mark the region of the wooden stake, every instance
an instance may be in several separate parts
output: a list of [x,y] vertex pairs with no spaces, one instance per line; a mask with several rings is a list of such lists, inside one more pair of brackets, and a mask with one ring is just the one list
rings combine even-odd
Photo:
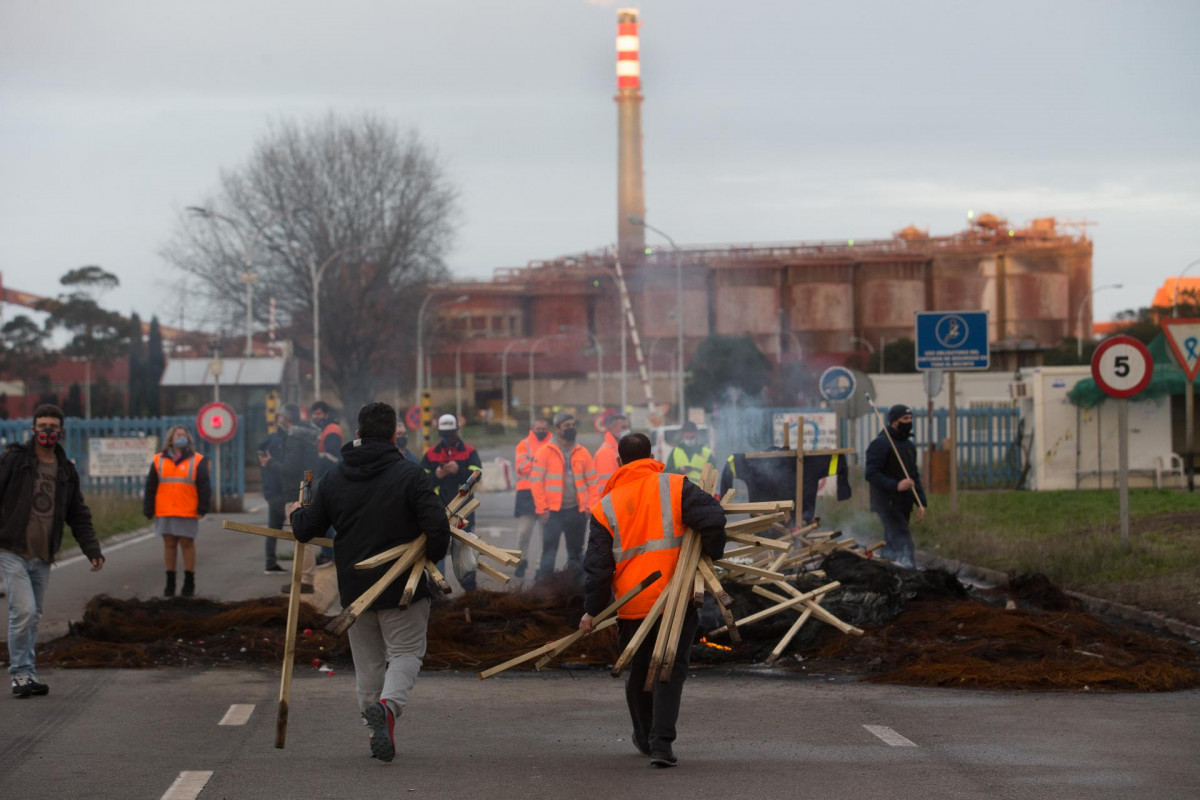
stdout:
[[724,590],[716,576],[710,560],[705,556],[699,561],[698,572],[706,583],[709,591],[717,601],[718,608],[726,624],[732,643],[737,644],[741,642],[741,637],[735,620],[728,606],[733,604],[734,598]]
[[504,565],[514,566],[520,563],[520,556],[488,544],[477,538],[469,535],[462,531],[451,526],[451,536],[481,553]]
[[667,599],[667,594],[664,590],[659,596],[621,655],[615,663],[611,672],[613,677],[619,677],[625,665],[632,657],[647,637],[651,628],[660,618]]
[[477,569],[481,572],[490,576],[506,585],[511,579],[511,577],[499,571],[480,559],[477,562]]
[[751,566],[723,560],[717,560],[714,565],[720,566],[730,571],[740,572],[745,574],[772,580],[780,580],[786,578],[783,574]]
[[374,568],[405,555],[412,549],[414,542],[408,542],[389,549],[356,563],[353,568],[361,570]]
[[[294,535],[288,531],[233,521],[226,520],[222,522],[222,529],[265,536],[292,542],[296,541]],[[308,541],[309,545],[327,547],[333,547],[333,540],[322,537],[317,537]]]
[[765,661],[766,665],[772,665],[781,655],[791,641],[799,631],[802,626],[806,623],[813,613],[811,609],[806,609],[772,651]]
[[304,561],[305,544],[297,541],[295,544],[289,593],[283,661],[279,697],[276,727],[275,747],[282,750],[285,746],[289,713],[290,696],[295,656],[296,635]]
[[[804,605],[808,608],[820,619],[846,634],[860,636],[864,634],[863,630],[845,622],[820,606],[820,598],[804,600]],[[754,586],[752,591],[764,597],[781,602],[789,599],[759,586]],[[794,596],[800,591],[790,585],[776,583],[780,587]]]
[[[740,619],[737,623],[739,627],[758,621],[803,604],[804,600],[819,596],[840,587],[840,583],[835,581],[811,591],[786,600],[776,605]],[[725,632],[727,628],[723,627],[713,630],[709,635],[714,635]]]
[[[684,623],[689,612],[689,584],[694,584],[701,548],[700,536],[692,532],[691,550],[685,551],[684,577],[680,582],[678,590],[679,594],[677,604],[658,677],[661,683],[669,681],[677,655]],[[692,646],[689,641],[685,646]],[[693,576],[691,581],[687,576]],[[685,547],[687,541],[685,536]]]
[[[485,679],[544,654],[556,655],[587,634],[582,631],[575,631],[567,636],[484,671],[479,674],[480,679]],[[663,576],[660,571],[655,571],[612,603],[593,618],[593,632],[616,624],[617,620],[614,616],[617,611],[637,595]]]
[[425,570],[433,581],[439,588],[443,594],[448,594],[452,593],[452,588],[434,562],[427,559],[425,565]]
[[415,554],[414,563],[407,580],[398,607],[406,610],[410,607],[413,597],[421,581],[425,576],[423,564],[427,562],[425,547],[421,545],[419,553]]

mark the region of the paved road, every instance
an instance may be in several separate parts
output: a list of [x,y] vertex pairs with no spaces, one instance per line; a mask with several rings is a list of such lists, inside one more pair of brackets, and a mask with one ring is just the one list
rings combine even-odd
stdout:
[[[59,671],[44,675],[53,687],[49,697],[0,701],[0,795],[31,800],[71,797],[126,798],[195,797],[190,793],[165,795],[182,772],[200,773],[201,799],[463,797],[606,798],[921,798],[1195,798],[1200,784],[1200,691],[1162,695],[1063,695],[943,691],[802,679],[766,679],[697,672],[688,684],[676,750],[682,766],[668,771],[653,770],[631,747],[621,685],[603,673],[516,675],[481,682],[473,676],[423,675],[411,704],[398,724],[399,756],[390,766],[371,761],[355,711],[350,674],[327,678],[302,670],[295,685],[287,749],[273,749],[277,676],[265,670]],[[245,725],[219,725],[233,704],[254,706]]]

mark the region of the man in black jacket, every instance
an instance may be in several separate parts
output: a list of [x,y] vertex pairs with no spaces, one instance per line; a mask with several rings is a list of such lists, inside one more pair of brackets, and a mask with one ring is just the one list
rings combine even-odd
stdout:
[[[902,404],[892,405],[888,412],[888,429],[881,432],[868,447],[865,460],[865,477],[870,485],[870,507],[881,519],[887,544],[881,554],[904,567],[915,568],[915,552],[909,522],[914,506],[914,490],[921,500],[917,510],[917,521],[924,519],[927,502],[917,465],[916,447],[911,438],[913,419],[911,409]],[[903,469],[896,457],[897,450],[903,460]],[[888,440],[889,434],[896,448]]]
[[48,685],[37,681],[34,655],[38,623],[52,563],[61,545],[64,524],[68,525],[95,573],[103,567],[104,559],[92,525],[91,513],[82,496],[78,474],[59,443],[63,434],[64,414],[57,406],[43,404],[35,409],[32,441],[27,444],[11,443],[0,457],[0,571],[6,585],[9,607],[8,650],[13,695],[19,698],[48,694]]
[[[405,459],[396,446],[396,413],[389,405],[377,402],[365,405],[358,415],[357,439],[341,448],[342,461],[317,485],[310,507],[289,504],[288,509],[295,538],[302,543],[323,535],[331,525],[338,530],[334,551],[341,604],[348,607],[390,568],[391,563],[369,570],[355,570],[356,563],[425,534],[427,557],[435,562],[445,556],[451,536],[444,508],[424,470]],[[394,722],[406,705],[425,654],[430,601],[427,581],[421,580],[409,609],[397,608],[407,580],[407,572],[398,577],[358,619],[348,632],[356,671],[359,708],[372,729],[371,756],[390,762],[394,756]]]

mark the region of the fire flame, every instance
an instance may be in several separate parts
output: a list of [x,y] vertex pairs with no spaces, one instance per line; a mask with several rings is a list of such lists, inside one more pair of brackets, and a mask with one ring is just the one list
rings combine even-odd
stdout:
[[705,637],[701,637],[700,643],[711,648],[723,651],[732,651],[733,647],[726,646],[711,642]]

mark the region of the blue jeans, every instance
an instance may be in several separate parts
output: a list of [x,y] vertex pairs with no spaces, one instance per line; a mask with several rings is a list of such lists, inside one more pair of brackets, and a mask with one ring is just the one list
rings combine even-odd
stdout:
[[880,554],[901,566],[915,569],[915,552],[914,543],[909,526],[909,514],[894,508],[890,508],[884,511],[876,511],[883,524],[886,546]]
[[3,576],[8,594],[9,612],[8,644],[9,656],[9,674],[13,676],[24,674],[35,676],[35,646],[38,624],[42,611],[43,599],[51,568],[50,564],[38,558],[27,558],[5,551],[0,551],[0,572]]

